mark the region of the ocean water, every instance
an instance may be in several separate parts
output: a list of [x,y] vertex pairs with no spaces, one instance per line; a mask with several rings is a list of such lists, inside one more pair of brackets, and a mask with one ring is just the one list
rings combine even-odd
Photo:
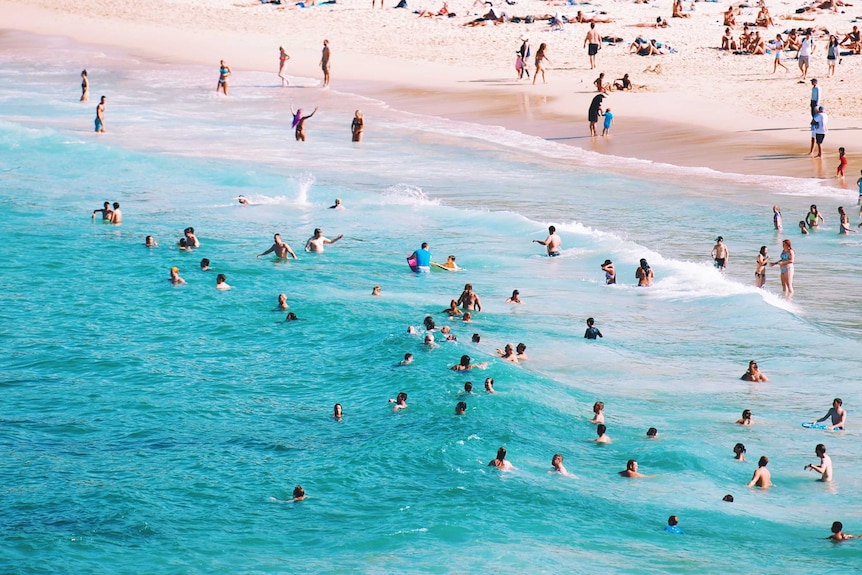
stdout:
[[[4,573],[778,573],[853,573],[862,569],[862,547],[825,541],[832,521],[841,520],[850,534],[862,533],[862,449],[854,420],[860,398],[858,236],[838,236],[836,207],[844,204],[856,225],[855,193],[792,178],[755,178],[603,157],[510,131],[405,113],[341,90],[315,90],[316,80],[295,78],[293,89],[279,89],[276,75],[235,70],[229,98],[215,96],[215,70],[153,62],[48,38],[0,34],[0,284],[2,291],[0,442],[0,569]],[[797,255],[795,297],[784,299],[773,270],[763,291],[753,287],[754,258],[762,244],[777,258],[783,237],[792,238]],[[413,275],[404,259],[427,240],[437,262],[455,254],[464,272]],[[468,324],[440,313],[469,281],[483,300],[483,310]],[[838,395],[851,415],[847,432],[806,431],[798,424],[824,414]],[[459,338],[428,348],[406,329],[430,314]],[[836,479],[830,486],[802,469],[822,441],[833,458]],[[307,123],[308,143],[292,141],[289,105],[320,110]],[[814,202],[828,219],[825,228],[802,238],[793,225]],[[768,454],[775,487],[765,492],[745,488],[760,456]],[[121,202],[125,220],[119,227],[91,221],[90,214],[106,200]],[[321,255],[301,250],[314,228],[345,237]],[[732,253],[726,277],[712,268],[709,253],[716,235],[723,235]],[[255,257],[270,245],[278,232],[300,256],[295,262]],[[553,223],[563,238],[563,256],[549,260],[536,243]],[[591,406],[603,400],[611,445],[595,445]],[[495,348],[526,342],[530,359],[516,366],[496,359]],[[634,269],[645,256],[657,274],[653,288],[634,288]],[[367,128],[361,146],[349,142],[350,119],[355,108],[364,110]],[[91,132],[99,95],[108,95],[106,135]],[[203,245],[190,253],[175,249],[184,228],[193,225]],[[771,380],[757,385],[738,380],[752,358]],[[463,353],[489,366],[466,374],[449,371]],[[515,469],[504,473],[485,466],[504,445]],[[90,70],[91,102],[78,103],[78,72]],[[612,258],[620,284],[605,287],[599,264]],[[627,480],[616,475],[634,457],[647,479]],[[549,473],[552,454],[562,453],[572,478]],[[278,293],[286,293],[297,323],[274,311]],[[586,317],[595,317],[604,339],[583,340]],[[679,515],[684,537],[662,532],[670,514]],[[407,392],[409,408],[394,414],[386,399]],[[772,230],[771,205],[782,206],[786,230]],[[166,279],[173,265],[189,283],[174,288]],[[747,407],[757,424],[744,428],[733,424]],[[733,461],[734,443],[747,445],[748,462]],[[305,502],[287,502],[296,483],[309,494]],[[232,291],[214,290],[217,273],[224,273]],[[495,378],[496,395],[482,391],[484,378]],[[336,402],[345,408],[342,422],[329,417]],[[524,305],[503,303],[518,288]],[[411,366],[395,366],[408,351],[416,356]],[[468,402],[467,415],[453,415],[460,400]],[[144,248],[145,235],[156,237],[159,248]],[[202,257],[211,259],[212,272],[198,270]],[[660,429],[657,440],[644,437],[649,426]],[[326,209],[337,196],[347,209]]]

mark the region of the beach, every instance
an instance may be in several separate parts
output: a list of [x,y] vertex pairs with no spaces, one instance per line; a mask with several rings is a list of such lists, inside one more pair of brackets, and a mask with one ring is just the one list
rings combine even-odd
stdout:
[[[594,77],[581,44],[588,25],[507,24],[465,27],[471,6],[452,4],[456,18],[421,18],[410,11],[341,2],[306,8],[223,1],[0,3],[0,214],[3,305],[0,460],[4,506],[0,570],[11,573],[556,573],[589,569],[621,574],[854,572],[861,556],[857,541],[827,541],[834,520],[854,535],[862,533],[862,449],[855,421],[860,394],[858,233],[838,234],[840,205],[858,230],[857,173],[856,132],[855,56],[822,84],[832,119],[822,162],[808,157],[808,84],[769,78],[769,56],[718,55],[703,39],[719,40],[721,4],[697,3],[693,17],[649,33],[679,49],[665,56],[626,56],[622,45],[602,48],[597,57],[611,79],[629,71],[640,90],[610,93],[606,102],[618,116],[609,137],[589,138],[586,117]],[[549,44],[547,84],[516,82],[512,57],[526,28],[534,54],[541,41]],[[635,24],[671,9],[617,2],[590,6],[622,21],[597,26],[630,40]],[[454,256],[462,270],[414,273],[406,261],[424,242],[438,264]],[[849,413],[845,430],[806,429],[800,424],[822,418],[837,397]],[[447,312],[467,283],[482,300],[469,321]],[[821,443],[834,462],[832,482],[809,470]],[[760,456],[768,456],[773,488],[748,487]],[[322,90],[319,63],[324,38],[332,47],[332,86]],[[792,297],[781,292],[786,242],[794,249]],[[851,158],[845,184],[834,178],[839,135]],[[564,9],[519,0],[503,9],[517,15]],[[803,235],[797,226],[814,204],[824,221]],[[558,256],[549,257],[543,242],[553,225],[562,241]],[[120,204],[122,224],[101,220],[103,202]],[[498,351],[521,343],[527,348],[518,362],[503,361]],[[711,254],[719,236],[730,252],[721,271]],[[296,141],[291,109],[306,115],[304,142]],[[365,121],[361,142],[351,141],[351,121],[359,109]],[[606,436],[600,444],[592,406],[602,401]],[[230,68],[228,95],[217,92],[220,59]],[[277,240],[289,243],[297,259],[265,253]],[[277,75],[279,45],[288,51],[286,88]],[[304,250],[318,230],[329,239],[321,253]],[[94,133],[96,106],[104,94],[104,133]],[[741,379],[753,360],[769,382]],[[89,101],[79,102],[82,69],[90,80]],[[653,286],[637,287],[645,265],[653,271]],[[644,477],[620,477],[633,459]],[[551,471],[555,454],[561,455],[568,475]],[[181,250],[191,227],[200,245]],[[607,284],[606,261],[612,260],[616,283]],[[491,466],[503,446],[509,465]],[[783,228],[774,226],[773,205],[783,214]],[[682,533],[664,530],[673,514]],[[475,369],[452,370],[466,356]],[[750,410],[752,425],[734,423]],[[603,337],[585,338],[593,323]],[[661,62],[662,74],[641,73]]]

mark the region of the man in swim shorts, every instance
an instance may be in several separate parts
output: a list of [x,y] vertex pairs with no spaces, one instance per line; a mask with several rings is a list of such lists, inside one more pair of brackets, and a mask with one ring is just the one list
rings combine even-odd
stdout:
[[549,234],[545,240],[533,240],[533,243],[537,243],[546,246],[548,257],[556,257],[560,255],[561,242],[561,238],[557,235],[555,226],[549,226],[548,230]]
[[771,474],[766,468],[769,462],[768,457],[762,456],[759,460],[757,469],[753,474],[751,481],[746,485],[749,487],[759,487],[765,489],[771,487]]
[[428,249],[428,242],[422,242],[420,249],[414,251],[410,258],[415,258],[416,263],[415,266],[415,271],[430,272],[431,253]]
[[305,247],[305,251],[308,252],[323,253],[325,244],[332,244],[343,238],[343,234],[340,234],[333,239],[329,239],[323,236],[321,228],[316,228],[312,237],[308,239]]
[[95,219],[97,213],[101,213],[103,221],[112,221],[112,211],[110,202],[105,201],[102,209],[97,209],[92,212],[92,218],[90,219]]
[[719,236],[716,240],[716,244],[712,250],[711,254],[714,259],[715,268],[723,272],[726,270],[726,264],[729,257],[729,252],[723,241],[723,237]]
[[100,133],[105,133],[104,120],[106,97],[101,95],[100,103],[97,105],[95,123],[95,132]]
[[588,50],[588,54],[590,62],[590,68],[595,70],[595,57],[601,46],[601,37],[595,29],[595,24],[594,22],[590,24],[590,29],[585,38],[584,45]]
[[320,61],[320,65],[324,75],[324,81],[322,87],[326,88],[329,84],[330,78],[330,56],[331,54],[329,46],[328,40],[324,40],[323,45],[322,56]]
[[840,397],[833,400],[832,408],[821,418],[811,422],[812,423],[820,423],[830,418],[832,424],[827,427],[828,430],[839,429],[843,430],[846,422],[846,411],[843,407],[843,401]]
[[276,233],[274,236],[274,243],[269,249],[257,256],[259,258],[270,253],[275,252],[276,256],[281,259],[287,259],[287,254],[291,255],[293,259],[297,259],[296,255],[290,247],[290,246],[281,240],[280,234]]
[[122,213],[120,209],[120,205],[119,202],[113,202],[113,212],[111,218],[111,223],[115,224],[122,224]]
[[456,305],[462,306],[464,308],[471,311],[481,311],[481,302],[479,296],[473,291],[472,284],[466,284],[462,293],[456,303]]

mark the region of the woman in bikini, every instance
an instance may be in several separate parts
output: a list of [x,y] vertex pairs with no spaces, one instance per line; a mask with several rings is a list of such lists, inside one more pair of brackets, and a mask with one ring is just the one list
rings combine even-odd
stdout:
[[296,141],[306,141],[306,135],[304,129],[304,121],[308,119],[314,115],[318,109],[317,106],[312,113],[307,116],[302,116],[302,109],[298,109],[295,112],[291,104],[290,109],[292,116],[293,114],[292,126],[295,130]]
[[825,219],[823,217],[820,213],[816,205],[812,204],[808,213],[805,220],[809,228],[814,228],[819,226],[819,223],[825,223]]
[[541,72],[543,83],[545,83],[545,75],[543,66],[544,62],[550,63],[550,60],[546,57],[545,53],[546,49],[546,43],[541,43],[537,51],[535,59],[535,71],[533,81],[534,86],[538,77],[540,72]]
[[782,243],[783,250],[780,256],[780,260],[776,262],[772,262],[770,266],[780,265],[780,274],[782,289],[783,293],[787,296],[791,296],[793,292],[792,282],[793,280],[793,266],[795,257],[795,253],[789,239],[784,239]]
[[840,225],[839,234],[846,235],[850,233],[857,233],[857,230],[852,229],[849,223],[849,216],[845,212],[844,207],[839,207],[838,211],[840,218]]
[[217,92],[222,91],[224,95],[228,95],[228,78],[231,74],[230,68],[225,64],[224,60],[220,60],[220,67],[219,78],[217,86]]
[[756,260],[756,266],[755,277],[756,287],[762,288],[765,284],[766,276],[765,272],[769,257],[767,254],[767,246],[762,246]]
[[289,83],[284,74],[284,70],[286,63],[286,61],[290,59],[290,57],[286,52],[283,47],[279,46],[279,68],[278,75],[282,82],[282,87],[285,87],[289,85]]
[[89,102],[89,83],[87,70],[86,69],[81,72],[82,83],[81,84],[82,91],[82,95],[80,99],[81,102]]
[[351,125],[352,139],[353,142],[360,142],[362,137],[362,133],[364,126],[364,121],[362,112],[356,109],[354,118]]

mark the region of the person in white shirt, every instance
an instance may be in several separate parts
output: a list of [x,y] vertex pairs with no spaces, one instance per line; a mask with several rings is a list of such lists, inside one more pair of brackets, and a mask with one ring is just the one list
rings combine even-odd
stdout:
[[822,146],[827,130],[828,117],[824,110],[823,106],[819,106],[817,109],[817,113],[812,120],[812,124],[814,125],[814,131],[817,150],[815,157],[821,157],[822,153]]
[[802,80],[806,78],[809,66],[809,61],[810,57],[813,52],[815,47],[810,35],[806,35],[800,45],[798,52],[798,64],[799,68],[802,73]]

